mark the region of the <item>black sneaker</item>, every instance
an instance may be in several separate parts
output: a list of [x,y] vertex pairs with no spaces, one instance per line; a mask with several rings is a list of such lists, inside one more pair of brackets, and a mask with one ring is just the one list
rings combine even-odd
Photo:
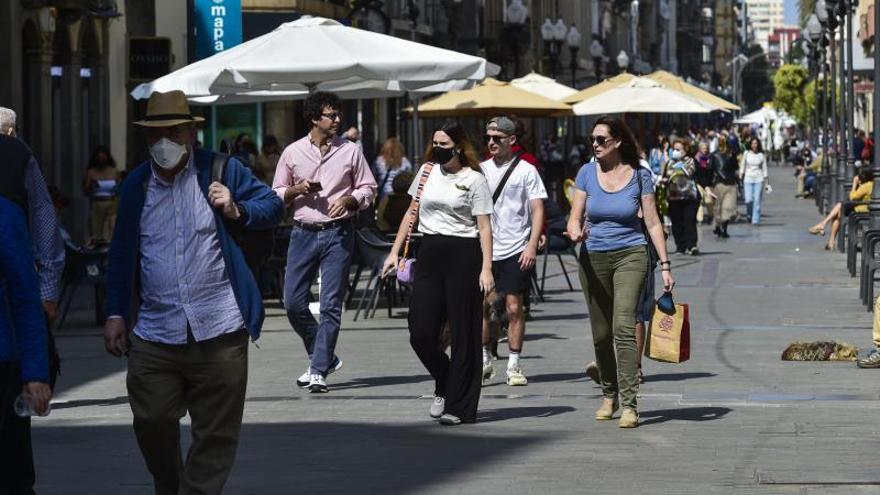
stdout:
[[[309,386],[311,379],[311,371],[310,366],[296,381],[296,385],[301,388],[304,388]],[[328,371],[328,376],[342,368],[343,362],[338,356],[335,356],[333,361]]]

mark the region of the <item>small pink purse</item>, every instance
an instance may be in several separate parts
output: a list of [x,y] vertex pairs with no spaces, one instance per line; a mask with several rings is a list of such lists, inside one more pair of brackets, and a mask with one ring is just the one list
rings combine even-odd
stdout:
[[425,164],[423,171],[420,177],[416,195],[414,199],[415,205],[410,218],[410,222],[406,240],[404,246],[403,255],[397,265],[396,276],[399,283],[406,285],[410,285],[415,281],[416,259],[408,257],[412,234],[414,229],[415,222],[418,217],[420,200],[424,188],[433,166],[430,162]]

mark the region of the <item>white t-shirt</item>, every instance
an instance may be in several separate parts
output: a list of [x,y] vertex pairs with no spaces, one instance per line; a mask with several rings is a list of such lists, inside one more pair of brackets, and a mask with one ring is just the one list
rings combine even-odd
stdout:
[[[449,236],[475,238],[479,236],[476,219],[476,215],[489,215],[493,212],[491,194],[486,179],[483,175],[468,167],[464,167],[455,174],[447,173],[442,166],[435,164],[424,187],[420,201],[419,218],[419,232],[429,235],[445,235]],[[415,197],[424,166],[421,166],[409,190],[410,196]]]
[[[500,196],[495,204],[492,217],[493,243],[493,261],[503,260],[520,253],[526,248],[531,232],[531,200],[538,199],[542,200],[548,197],[542,181],[535,167],[524,160],[520,160],[509,177]],[[489,191],[493,194],[507,171],[515,159],[500,166],[495,163],[492,158],[479,164],[488,182]]]
[[762,153],[754,153],[750,150],[745,152],[742,160],[743,164],[743,176],[744,182],[754,183],[757,182],[763,182],[768,176],[766,155]]

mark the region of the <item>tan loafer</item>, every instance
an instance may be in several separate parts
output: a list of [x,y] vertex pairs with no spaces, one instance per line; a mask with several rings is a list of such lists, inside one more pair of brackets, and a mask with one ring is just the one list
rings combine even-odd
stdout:
[[637,412],[634,408],[625,407],[622,411],[619,421],[619,428],[634,428],[638,426],[639,421],[639,417]]
[[618,402],[614,399],[604,398],[602,405],[595,413],[595,419],[601,421],[607,420],[611,420],[614,413],[618,410],[619,406]]

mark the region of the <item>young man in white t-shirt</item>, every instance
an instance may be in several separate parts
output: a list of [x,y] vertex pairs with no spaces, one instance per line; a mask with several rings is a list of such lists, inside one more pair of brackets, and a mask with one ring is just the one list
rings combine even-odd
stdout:
[[[490,381],[495,373],[488,347],[490,340],[488,308],[497,297],[503,297],[507,314],[509,355],[506,383],[511,386],[525,386],[528,382],[519,363],[525,331],[525,319],[523,309],[523,299],[530,289],[530,275],[535,263],[539,239],[542,232],[544,217],[543,199],[548,197],[541,179],[534,166],[520,159],[512,150],[516,142],[516,125],[509,117],[497,117],[489,121],[485,138],[492,158],[480,164],[495,199],[492,217],[493,243],[493,271],[496,289],[486,297],[483,327],[483,383]],[[509,175],[505,183],[501,183],[509,171]]]

